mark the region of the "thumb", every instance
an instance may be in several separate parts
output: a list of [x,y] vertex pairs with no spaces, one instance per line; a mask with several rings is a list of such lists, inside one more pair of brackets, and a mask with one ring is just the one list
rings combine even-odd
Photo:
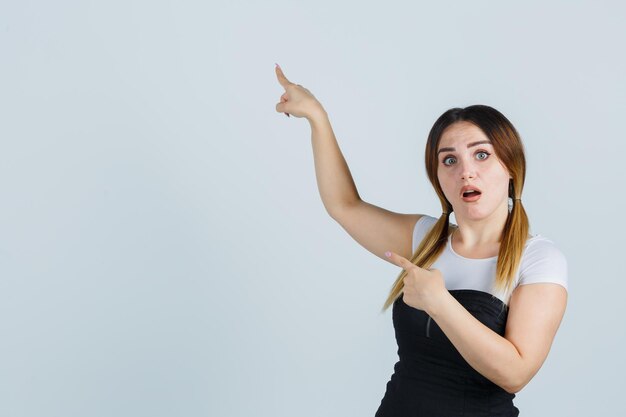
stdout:
[[276,104],[276,111],[278,112],[282,112],[289,116],[289,112],[287,109],[288,102],[285,102],[281,101],[281,102]]

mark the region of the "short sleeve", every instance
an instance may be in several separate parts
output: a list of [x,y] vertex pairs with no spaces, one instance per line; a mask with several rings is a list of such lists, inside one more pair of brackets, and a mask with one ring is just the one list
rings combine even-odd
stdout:
[[437,221],[438,219],[428,215],[424,215],[418,219],[414,227],[412,244],[414,253],[415,251],[423,239]]
[[533,241],[529,242],[522,257],[518,285],[523,285],[535,283],[556,283],[568,290],[568,278],[567,261],[564,255],[555,245],[552,241],[537,234]]

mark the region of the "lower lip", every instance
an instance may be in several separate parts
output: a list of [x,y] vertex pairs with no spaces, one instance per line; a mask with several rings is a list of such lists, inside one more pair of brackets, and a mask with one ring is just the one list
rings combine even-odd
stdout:
[[480,198],[482,194],[476,194],[478,195],[474,195],[467,197],[462,197],[462,200],[465,202],[472,202],[476,201]]

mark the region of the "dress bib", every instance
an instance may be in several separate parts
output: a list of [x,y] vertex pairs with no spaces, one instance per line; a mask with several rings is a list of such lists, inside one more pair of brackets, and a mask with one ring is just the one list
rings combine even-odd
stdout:
[[[519,411],[512,402],[516,395],[509,393],[483,376],[469,365],[432,318],[424,311],[408,306],[400,297],[394,301],[392,315],[399,357],[375,417],[518,417]],[[508,309],[501,300],[483,291],[468,289],[447,290],[470,314],[499,335],[504,336]]]

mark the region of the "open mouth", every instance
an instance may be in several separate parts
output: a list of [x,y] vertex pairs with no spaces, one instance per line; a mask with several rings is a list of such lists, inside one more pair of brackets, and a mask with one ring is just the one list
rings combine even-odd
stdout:
[[481,192],[473,190],[471,191],[464,192],[462,196],[462,200],[466,202],[470,202],[477,201],[479,198],[480,200]]

